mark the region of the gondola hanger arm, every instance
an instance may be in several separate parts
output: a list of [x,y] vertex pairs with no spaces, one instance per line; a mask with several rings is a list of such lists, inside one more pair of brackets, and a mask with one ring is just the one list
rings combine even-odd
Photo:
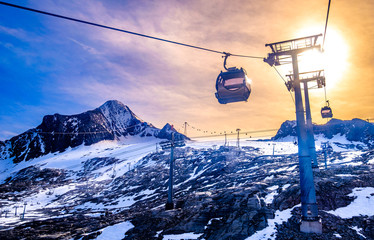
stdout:
[[226,55],[221,57],[225,58],[224,59],[224,61],[223,65],[225,70],[229,70],[228,69],[226,66],[226,62],[228,57],[232,55],[230,54],[232,53],[222,52]]

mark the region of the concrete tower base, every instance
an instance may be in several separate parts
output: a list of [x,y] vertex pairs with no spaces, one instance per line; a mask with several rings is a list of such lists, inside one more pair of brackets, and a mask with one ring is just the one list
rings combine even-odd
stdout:
[[300,231],[304,233],[314,233],[321,234],[322,232],[322,222],[321,218],[318,220],[314,221],[310,221],[302,220],[301,223],[300,227]]
[[174,209],[174,205],[173,202],[169,203],[168,201],[165,206],[165,210],[169,210]]

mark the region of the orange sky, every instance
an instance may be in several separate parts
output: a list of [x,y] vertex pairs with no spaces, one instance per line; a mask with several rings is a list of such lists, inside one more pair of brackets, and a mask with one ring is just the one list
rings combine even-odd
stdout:
[[[15,118],[33,118],[19,128],[12,130],[9,124],[0,127],[19,133],[39,124],[44,114],[73,114],[96,108],[107,100],[116,99],[127,105],[143,119],[161,128],[168,121],[180,129],[185,121],[203,130],[216,131],[234,131],[238,128],[247,131],[278,128],[283,121],[295,119],[295,107],[283,82],[272,68],[261,60],[230,57],[227,65],[245,68],[253,82],[251,95],[248,102],[220,105],[214,96],[216,77],[223,68],[223,60],[220,55],[87,26],[42,16],[35,24],[48,38],[39,36],[39,44],[49,44],[56,49],[63,48],[64,54],[60,54],[57,60],[48,52],[42,56],[52,64],[57,61],[64,61],[53,69],[48,68],[48,80],[53,79],[53,86],[47,85],[40,89],[44,95],[34,103],[27,103],[32,107],[18,113]],[[271,51],[264,44],[323,33],[327,9],[328,0],[303,1],[299,0],[257,1],[253,0],[215,1],[196,0],[192,1],[128,1],[123,3],[119,1],[54,1],[47,0],[30,3],[21,1],[26,6],[172,40],[231,53],[265,57]],[[326,72],[327,92],[335,118],[343,119],[362,118],[374,118],[373,69],[371,64],[374,54],[371,43],[374,32],[374,2],[369,0],[357,1],[332,1],[326,39]],[[313,122],[324,123],[319,111],[324,104],[324,91],[320,89],[310,90]],[[30,31],[27,27],[21,29],[10,26],[11,19],[0,18],[3,27],[0,32],[11,34],[13,30]],[[280,67],[282,74],[290,74],[291,66]],[[74,62],[74,68],[62,69],[70,61]],[[13,10],[18,17],[28,14],[19,10]],[[189,129],[191,135],[202,134]],[[310,70],[315,70],[315,66],[310,63]],[[3,119],[12,119],[4,113]],[[29,79],[39,79],[37,74]],[[52,90],[54,97],[47,97]],[[0,11],[9,11],[4,6]],[[345,51],[339,53],[339,47]]]

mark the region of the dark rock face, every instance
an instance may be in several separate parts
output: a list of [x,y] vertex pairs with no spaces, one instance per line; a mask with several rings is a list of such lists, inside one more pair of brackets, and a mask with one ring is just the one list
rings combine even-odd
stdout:
[[174,140],[182,140],[187,138],[184,135],[180,134],[168,123],[160,130],[160,131],[157,135],[158,138],[171,140],[172,138],[172,133],[174,133]]
[[371,143],[373,141],[374,131],[374,124],[365,121],[360,119],[344,120],[346,121],[335,119],[331,119],[327,124],[323,125],[315,125],[314,130],[316,134],[323,133],[327,138],[331,138],[335,135],[341,134],[342,135],[346,135],[348,141],[360,141],[366,143],[368,143],[371,139]]
[[[14,163],[35,158],[50,153],[61,152],[70,147],[75,147],[83,144],[90,145],[103,140],[114,140],[123,137],[138,135],[142,137],[154,137],[170,139],[171,133],[169,123],[161,131],[150,124],[141,120],[125,105],[118,101],[112,100],[95,109],[79,114],[69,116],[57,114],[45,116],[41,124],[35,128],[27,131],[4,142],[0,142],[0,159],[13,158]],[[175,134],[180,138],[185,138],[180,133]]]
[[296,121],[292,121],[286,120],[286,121],[282,123],[280,128],[277,133],[277,134],[272,138],[276,140],[277,139],[283,138],[289,136],[297,136],[296,127]]
[[[331,119],[328,123],[321,125],[313,125],[314,134],[323,134],[327,138],[331,139],[333,137],[337,135],[345,135],[348,141],[357,141],[362,142],[366,144],[372,145],[374,142],[374,124],[368,122],[360,119],[344,120],[335,119]],[[281,126],[277,133],[273,138],[275,140],[289,136],[297,136],[296,127],[296,121],[290,121],[286,120]]]

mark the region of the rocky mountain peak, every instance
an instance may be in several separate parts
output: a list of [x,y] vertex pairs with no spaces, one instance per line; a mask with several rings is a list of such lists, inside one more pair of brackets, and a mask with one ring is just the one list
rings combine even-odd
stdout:
[[119,101],[115,100],[109,100],[102,105],[95,110],[97,110],[101,111],[107,118],[108,119],[110,119],[110,117],[107,113],[118,114],[116,115],[121,114],[129,113],[131,116],[136,117],[136,115],[132,112],[128,106]]
[[[61,152],[70,147],[75,147],[83,144],[90,145],[103,140],[119,140],[130,136],[151,137],[170,139],[171,135],[169,131],[170,125],[164,126],[165,130],[161,130],[142,120],[133,113],[128,106],[116,100],[109,100],[99,107],[93,110],[73,115],[65,115],[57,114],[44,116],[41,124],[35,128],[31,129],[0,144],[0,155],[1,159],[14,157],[14,162],[19,162],[23,160],[27,160],[51,153],[57,152]],[[180,139],[185,137],[179,134]]]
[[[374,124],[373,124],[361,119],[355,118],[351,120],[342,120],[333,118],[325,124],[318,125],[313,123],[313,130],[315,135],[322,135],[327,138],[330,139],[337,135],[345,136],[347,140],[351,141],[355,141],[362,142],[368,145],[374,144],[374,139],[371,138],[374,134]],[[297,136],[296,127],[296,121],[290,121],[286,120],[288,121],[283,122],[280,128],[276,134],[273,139],[275,140],[283,138],[290,136]]]

